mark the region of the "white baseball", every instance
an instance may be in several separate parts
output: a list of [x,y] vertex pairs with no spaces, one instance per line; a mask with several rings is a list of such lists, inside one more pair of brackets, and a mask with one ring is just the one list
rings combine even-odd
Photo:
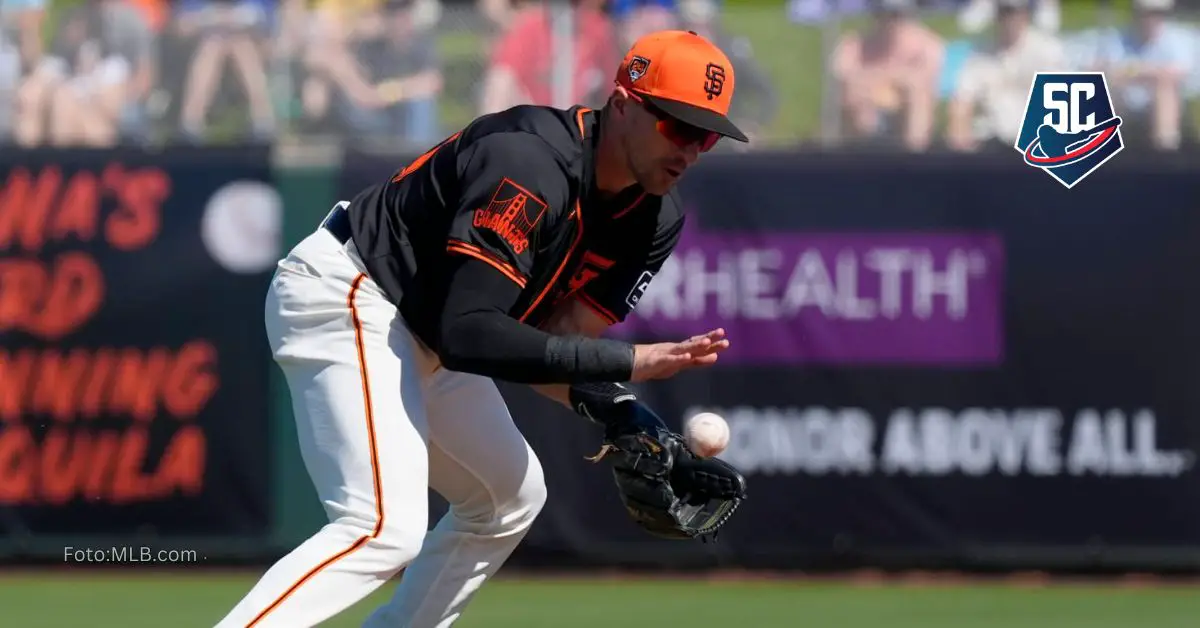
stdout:
[[726,449],[729,443],[730,431],[727,422],[719,415],[709,412],[703,412],[690,417],[684,425],[684,439],[691,450],[698,456],[706,458],[716,456]]

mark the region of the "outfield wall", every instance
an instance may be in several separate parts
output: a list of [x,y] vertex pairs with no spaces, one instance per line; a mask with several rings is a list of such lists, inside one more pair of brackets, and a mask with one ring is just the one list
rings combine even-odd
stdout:
[[[731,420],[734,441],[724,457],[747,471],[751,496],[716,546],[653,541],[627,522],[604,467],[581,460],[595,451],[597,434],[589,424],[517,386],[501,385],[516,418],[547,469],[551,501],[512,563],[566,568],[575,565],[694,567],[952,566],[1032,569],[1107,565],[1145,570],[1200,567],[1200,331],[1199,155],[1156,157],[1125,152],[1071,190],[1025,166],[1016,153],[987,156],[816,154],[713,155],[700,163],[682,185],[689,225],[675,254],[614,336],[650,341],[724,325],[734,344],[719,368],[641,387],[644,396],[675,426],[695,411],[716,410]],[[324,523],[295,448],[289,403],[261,333],[262,297],[276,257],[314,228],[333,202],[403,165],[410,156],[240,150],[3,152],[0,211],[0,550],[10,561],[59,556],[65,546],[113,544],[201,548],[210,559],[270,560]]]

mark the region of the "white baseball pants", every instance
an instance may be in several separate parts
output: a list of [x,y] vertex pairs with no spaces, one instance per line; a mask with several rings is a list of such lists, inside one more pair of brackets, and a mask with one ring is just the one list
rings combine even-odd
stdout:
[[[369,628],[439,628],[452,625],[484,582],[498,570],[525,535],[547,498],[540,462],[514,424],[496,386],[489,378],[444,370],[426,348],[416,341],[377,285],[366,276],[352,244],[340,245],[328,231],[319,229],[296,246],[279,264],[265,303],[266,331],[275,357],[290,388],[304,462],[330,522],[272,567],[220,623],[217,628],[297,628],[317,625],[366,597],[405,567],[395,595],[363,624]],[[428,526],[428,487],[446,497],[451,509],[431,531]]]

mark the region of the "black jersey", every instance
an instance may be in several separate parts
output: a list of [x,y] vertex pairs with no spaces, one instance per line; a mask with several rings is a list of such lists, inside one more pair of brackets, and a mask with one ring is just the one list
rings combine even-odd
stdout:
[[380,286],[421,341],[437,350],[451,271],[463,256],[485,262],[521,290],[515,304],[506,308],[510,317],[537,327],[561,301],[575,296],[612,324],[625,319],[675,246],[683,226],[683,216],[675,196],[648,195],[635,185],[616,195],[602,196],[594,186],[593,154],[601,113],[580,106],[565,110],[538,106],[522,106],[481,117],[414,161],[387,181],[368,188],[354,198],[349,207],[352,238],[370,277]]

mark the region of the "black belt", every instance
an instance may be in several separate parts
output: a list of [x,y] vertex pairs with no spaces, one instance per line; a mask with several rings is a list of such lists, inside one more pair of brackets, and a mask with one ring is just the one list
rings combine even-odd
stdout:
[[322,227],[331,233],[340,244],[346,244],[351,238],[351,226],[348,212],[344,206],[339,205],[331,212],[322,224]]

